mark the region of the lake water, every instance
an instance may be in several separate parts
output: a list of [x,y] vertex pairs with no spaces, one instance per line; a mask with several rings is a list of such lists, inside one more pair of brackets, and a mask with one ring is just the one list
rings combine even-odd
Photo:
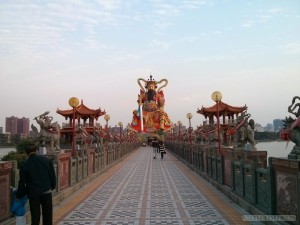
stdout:
[[256,147],[258,151],[267,151],[268,155],[268,157],[288,157],[288,155],[291,151],[295,144],[293,142],[289,141],[287,145],[287,142],[283,141],[275,141],[273,142],[261,142],[256,144]]
[[[273,142],[261,142],[257,143],[256,148],[257,146],[257,150],[266,151],[268,152],[268,157],[287,157],[288,155],[291,151],[294,145],[294,143],[293,142],[289,142],[287,146],[287,142],[281,141],[275,141]],[[15,151],[15,148],[0,148],[0,159],[9,152],[11,151]]]

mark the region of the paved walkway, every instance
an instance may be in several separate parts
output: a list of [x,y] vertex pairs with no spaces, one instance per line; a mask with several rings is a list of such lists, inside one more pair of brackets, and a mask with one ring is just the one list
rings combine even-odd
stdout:
[[153,159],[152,147],[141,147],[129,156],[93,181],[82,188],[58,206],[54,208],[54,224],[75,225],[87,225],[91,224],[108,225],[181,225],[196,225],[200,224],[213,225],[247,224],[242,219],[242,214],[247,214],[226,198],[207,182],[175,158],[169,151],[162,160],[160,157]]

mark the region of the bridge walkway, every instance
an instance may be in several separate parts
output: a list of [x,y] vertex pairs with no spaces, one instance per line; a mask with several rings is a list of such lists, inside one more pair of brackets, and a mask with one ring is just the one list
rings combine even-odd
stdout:
[[53,216],[54,224],[65,225],[156,225],[196,225],[200,224],[213,225],[218,225],[249,224],[242,220],[242,215],[248,214],[216,189],[210,184],[189,168],[168,151],[163,160],[159,157],[153,159],[153,152],[151,147],[141,147],[135,151],[103,174],[73,194],[54,208],[54,214]]

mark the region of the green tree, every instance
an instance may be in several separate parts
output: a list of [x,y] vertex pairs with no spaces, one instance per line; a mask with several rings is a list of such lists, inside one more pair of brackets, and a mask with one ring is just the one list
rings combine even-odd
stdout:
[[19,143],[17,144],[16,149],[18,153],[25,153],[25,149],[26,149],[28,145],[32,143],[32,140],[30,139],[21,139]]
[[22,139],[21,140],[21,135],[19,134],[15,134],[11,136],[11,140],[12,144],[17,145],[19,144]]
[[1,161],[13,161],[13,160],[17,161],[17,167],[19,168],[21,162],[25,160],[26,158],[26,153],[10,152],[9,153],[1,158]]
[[258,141],[271,141],[280,140],[280,136],[279,132],[255,132],[255,140]]
[[11,161],[15,160],[17,161],[18,169],[19,167],[21,162],[25,160],[26,159],[26,155],[25,150],[28,145],[32,143],[33,143],[31,139],[21,139],[19,143],[17,144],[16,149],[18,151],[14,152],[10,152],[6,155],[1,158],[2,161]]

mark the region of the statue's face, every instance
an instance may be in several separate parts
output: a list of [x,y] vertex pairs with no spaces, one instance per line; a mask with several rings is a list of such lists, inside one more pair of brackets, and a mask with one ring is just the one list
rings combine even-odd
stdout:
[[155,90],[155,85],[152,83],[151,82],[148,86],[148,90]]

